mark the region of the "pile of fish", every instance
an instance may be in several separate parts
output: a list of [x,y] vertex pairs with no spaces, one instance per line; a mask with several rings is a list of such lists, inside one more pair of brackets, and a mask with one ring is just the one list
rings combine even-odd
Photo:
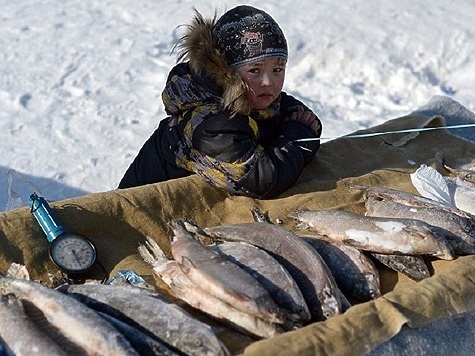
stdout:
[[166,300],[159,294],[152,290],[133,286],[107,285],[92,283],[76,285],[63,285],[55,289],[27,279],[0,276],[0,354],[5,355],[189,355],[229,355],[229,351],[220,341],[211,327],[195,318],[175,304]]
[[366,253],[385,265],[414,279],[419,280],[429,277],[429,271],[424,256],[430,256],[441,259],[450,260],[459,255],[468,255],[475,254],[475,217],[470,213],[450,205],[443,204],[434,200],[398,190],[379,187],[369,187],[357,185],[347,185],[352,188],[363,190],[365,194],[365,203],[366,211],[365,215],[339,210],[330,210],[310,211],[303,209],[297,210],[290,215],[298,221],[297,228],[310,230],[313,235],[304,237],[350,246]]
[[[318,210],[298,209],[288,215],[296,221],[295,232],[273,223],[257,208],[253,210],[254,222],[208,227],[199,226],[189,219],[172,220],[168,223],[173,233],[170,259],[150,237],[138,249],[143,259],[152,266],[154,276],[167,284],[176,296],[193,308],[251,337],[266,338],[344,313],[352,304],[379,298],[381,290],[377,261],[418,281],[430,276],[427,260],[435,258],[451,260],[460,255],[475,254],[475,217],[469,212],[419,196],[388,188],[347,185],[364,192],[366,213],[362,214],[341,210]],[[196,355],[230,355],[229,350],[218,337],[212,327],[151,288],[93,283],[77,285],[65,284],[52,288],[29,280],[28,275],[20,270],[13,276],[0,276],[0,354],[13,355],[33,354]]]
[[172,245],[173,260],[168,260],[153,239],[148,239],[146,245],[140,246],[139,251],[145,261],[153,265],[153,273],[160,278],[182,299],[190,305],[240,330],[255,336],[264,338],[273,336],[292,328],[294,324],[310,321],[310,312],[294,280],[280,264],[264,251],[249,244],[240,244],[227,243],[212,247],[204,246],[194,234],[186,229],[184,221],[174,220],[169,223],[175,235]]
[[168,259],[152,239],[139,248],[140,254],[153,267],[154,275],[162,280],[184,301],[195,308],[241,331],[260,338],[267,338],[312,322],[325,320],[341,313],[352,305],[348,301],[357,302],[367,301],[381,296],[379,274],[375,262],[379,262],[418,281],[430,276],[426,258],[452,260],[458,255],[475,254],[475,219],[470,213],[415,195],[393,189],[352,185],[351,188],[364,190],[366,213],[361,214],[340,210],[315,210],[299,209],[288,215],[297,221],[298,234],[270,222],[263,213],[254,210],[255,222],[209,227],[202,227],[189,220],[173,220],[169,224],[173,231],[172,251],[173,259]]
[[465,167],[461,167],[456,169],[444,164],[445,168],[455,176],[444,176],[443,178],[447,184],[450,196],[453,203],[456,207],[465,211],[471,214],[475,214],[475,167],[472,163]]
[[[259,338],[267,338],[302,326],[312,321],[321,321],[344,312],[350,305],[341,288],[359,300],[368,300],[380,296],[379,276],[378,271],[370,259],[358,250],[346,245],[310,242],[283,227],[265,222],[255,222],[202,228],[188,220],[174,220],[169,223],[174,233],[171,251],[174,259],[168,259],[153,239],[149,238],[145,245],[139,246],[139,251],[144,260],[153,266],[154,275],[164,281],[177,296],[193,307],[243,332]],[[218,243],[209,245],[202,242],[203,238],[210,238]],[[330,268],[337,269],[335,274]]]

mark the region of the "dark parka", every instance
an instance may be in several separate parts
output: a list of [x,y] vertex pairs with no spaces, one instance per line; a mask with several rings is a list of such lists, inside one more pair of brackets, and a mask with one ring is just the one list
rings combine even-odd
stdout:
[[285,120],[301,106],[308,110],[301,102],[283,92],[266,110],[253,110],[248,99],[246,86],[241,78],[229,68],[224,59],[214,46],[211,31],[216,19],[208,20],[197,14],[180,43],[181,59],[186,61],[176,65],[169,74],[162,97],[168,117],[162,120],[158,128],[146,142],[120,182],[119,188],[125,188],[168,180],[196,173],[210,183],[231,193],[258,198],[272,198],[285,191],[295,183],[306,165],[313,159],[319,147],[319,141],[297,143],[292,141],[302,138],[319,137],[321,132],[315,133],[309,126],[294,120]]

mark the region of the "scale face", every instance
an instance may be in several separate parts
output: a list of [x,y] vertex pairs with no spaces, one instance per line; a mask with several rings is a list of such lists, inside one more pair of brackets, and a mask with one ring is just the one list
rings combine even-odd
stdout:
[[50,251],[50,258],[57,267],[67,273],[80,273],[85,272],[92,268],[96,260],[96,250],[91,241],[80,235],[69,233],[64,233],[51,242]]

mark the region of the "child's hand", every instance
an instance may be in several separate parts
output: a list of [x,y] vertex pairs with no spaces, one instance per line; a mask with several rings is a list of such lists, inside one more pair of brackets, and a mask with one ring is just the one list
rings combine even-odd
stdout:
[[299,121],[305,124],[311,128],[316,132],[318,132],[321,128],[318,120],[315,114],[311,111],[304,111],[304,108],[301,106],[299,106],[297,111],[294,112],[290,115],[289,120],[294,120]]

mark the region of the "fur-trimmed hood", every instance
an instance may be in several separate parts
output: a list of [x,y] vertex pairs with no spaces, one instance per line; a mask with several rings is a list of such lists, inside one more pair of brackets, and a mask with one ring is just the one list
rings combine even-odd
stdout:
[[223,92],[221,102],[222,108],[230,110],[234,114],[248,114],[253,109],[247,93],[247,87],[241,77],[230,68],[214,43],[212,35],[212,30],[217,20],[216,15],[211,19],[206,19],[196,10],[195,15],[192,21],[187,27],[185,35],[181,38],[177,46],[179,51],[178,61],[188,61],[191,69],[196,74],[211,78],[214,82]]

